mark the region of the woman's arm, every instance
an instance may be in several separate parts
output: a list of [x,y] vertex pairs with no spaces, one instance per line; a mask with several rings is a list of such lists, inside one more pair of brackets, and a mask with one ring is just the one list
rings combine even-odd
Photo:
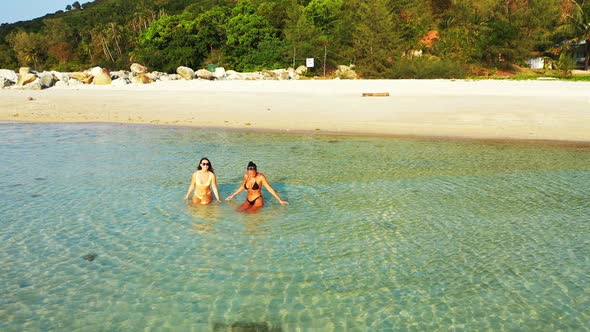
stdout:
[[246,182],[246,173],[242,182],[242,183],[238,189],[232,194],[225,199],[228,200],[228,201],[232,199],[238,194],[242,191],[244,190],[244,186]]
[[189,199],[189,197],[195,186],[195,177],[196,171],[191,178],[191,182],[188,190],[184,198],[185,200]]
[[290,204],[286,201],[282,200],[276,192],[271,186],[264,175],[262,175],[262,183],[266,188],[282,205],[285,205]]
[[218,189],[216,181],[216,177],[214,173],[213,175],[211,185],[212,185],[213,191],[215,195],[217,201],[219,202],[220,200],[219,196]]

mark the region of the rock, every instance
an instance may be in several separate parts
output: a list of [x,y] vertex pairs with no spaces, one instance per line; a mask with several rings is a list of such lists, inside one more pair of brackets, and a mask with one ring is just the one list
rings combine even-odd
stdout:
[[17,85],[19,86],[23,86],[34,81],[37,77],[37,76],[31,73],[30,68],[31,67],[21,67],[19,70]]
[[264,71],[261,71],[262,78],[265,80],[278,80],[278,76],[275,72],[267,70],[262,70]]
[[96,75],[94,75],[93,82],[96,85],[110,85],[112,82],[109,71],[106,69],[101,69],[101,72]]
[[13,83],[10,85],[17,83],[18,81],[18,76],[15,71],[6,69],[0,69],[0,78],[2,78],[8,81]]
[[307,73],[308,69],[306,66],[302,65],[296,68],[298,69],[295,69],[295,73],[298,75],[303,75]]
[[226,75],[226,71],[225,71],[224,67],[217,67],[215,70],[214,74],[213,74],[215,78],[219,79],[223,79]]
[[0,89],[7,87],[12,85],[11,81],[10,81],[3,77],[0,77]]
[[155,81],[159,79],[158,72],[150,72],[152,73],[148,73],[144,74],[146,75],[151,79],[153,80],[151,81]]
[[52,71],[53,76],[59,81],[68,82],[70,78],[70,77],[68,74],[55,71]]
[[188,80],[192,80],[195,78],[195,74],[194,70],[188,67],[181,66],[179,67],[178,67],[176,71],[178,75],[179,75],[183,78],[182,79]]
[[116,86],[124,86],[129,84],[130,83],[127,79],[123,78],[118,78],[114,80],[113,79],[111,85]]
[[288,68],[287,70],[289,77],[289,79],[293,80],[297,80],[299,79],[299,75],[294,71],[296,70],[292,68]]
[[53,87],[58,80],[57,77],[54,76],[52,72],[43,72],[39,74],[38,74],[40,81],[41,87],[46,88]]
[[205,69],[200,69],[196,71],[196,76],[201,79],[212,80],[214,79],[213,73]]
[[239,73],[233,70],[229,70],[226,72],[226,76],[225,74],[224,79],[229,80],[235,80],[240,79]]
[[27,90],[40,90],[43,88],[40,82],[39,78],[35,77],[35,80],[23,86],[22,89]]
[[89,84],[92,82],[93,78],[92,76],[86,73],[82,72],[74,72],[70,74],[70,77],[85,84]]
[[31,72],[30,67],[20,67],[19,71],[19,75],[23,75],[27,74]]
[[335,75],[337,78],[344,79],[356,79],[359,77],[358,76],[355,71],[351,69],[351,67],[343,65],[339,65],[337,71],[336,69]]
[[87,261],[91,262],[95,260],[96,259],[98,255],[95,253],[91,253],[84,255],[82,258]]
[[148,68],[142,65],[137,63],[133,63],[130,68],[132,73],[137,74],[144,74],[148,72]]
[[132,77],[131,81],[136,84],[149,84],[154,82],[154,80],[146,73],[142,73],[144,74],[139,74]]
[[167,73],[156,71],[152,71],[154,72],[149,73],[149,75],[152,79],[157,80],[162,80],[163,76],[164,77],[169,75]]
[[277,69],[271,71],[276,75],[276,79],[281,80],[288,80],[291,78],[289,73],[288,70],[284,69]]
[[25,73],[27,74],[19,74],[19,79],[17,83],[18,86],[24,86],[35,81],[37,78],[38,77],[34,74],[30,73]]
[[89,74],[95,77],[101,74],[103,70],[102,68],[97,66],[98,67],[95,67],[91,69],[90,68]]
[[163,81],[171,81],[183,79],[182,78],[180,75],[176,74],[169,74],[161,77],[160,76],[160,80]]
[[116,79],[120,78],[125,79],[129,79],[129,72],[121,70],[118,71],[110,72],[110,75],[112,79]]
[[[301,78],[297,72],[307,72],[306,66],[301,66],[296,70],[292,68],[271,70],[263,70],[259,72],[247,72],[243,73],[230,70],[226,71],[223,67],[216,67],[214,72],[204,69],[200,69],[195,72],[190,68],[182,66],[177,68],[178,74],[170,74],[156,71],[152,72],[136,73],[136,71],[145,71],[148,67],[135,63],[131,72],[122,70],[110,72],[104,68],[98,67],[82,72],[63,73],[55,71],[37,73],[26,67],[21,68],[18,74],[11,70],[0,69],[0,89],[13,85],[15,81],[22,87],[33,82],[38,78],[43,88],[54,86],[65,87],[74,87],[81,84],[108,85],[123,86],[131,83],[140,84],[146,84],[158,81],[168,81],[181,79],[190,80],[196,78],[208,80],[220,79],[227,80],[293,80]],[[353,79],[358,77],[351,66],[339,66],[336,75],[339,79]],[[30,88],[36,88],[32,84]]]
[[264,79],[264,77],[261,73],[255,72],[253,73],[242,73],[242,79],[247,80],[259,80]]

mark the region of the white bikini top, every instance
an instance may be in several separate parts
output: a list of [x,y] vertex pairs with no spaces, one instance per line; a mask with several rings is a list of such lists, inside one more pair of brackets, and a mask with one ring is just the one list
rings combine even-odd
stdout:
[[196,176],[196,185],[203,186],[210,186],[212,181],[213,173],[211,172],[209,172],[209,177],[206,183],[200,183],[200,180],[198,174]]

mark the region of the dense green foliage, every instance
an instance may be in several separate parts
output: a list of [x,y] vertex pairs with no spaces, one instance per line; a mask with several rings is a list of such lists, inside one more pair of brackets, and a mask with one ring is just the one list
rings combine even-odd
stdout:
[[143,63],[153,70],[172,72],[180,65],[196,69],[215,64],[240,71],[294,67],[305,64],[305,58],[316,58],[315,74],[332,71],[339,64],[355,64],[357,72],[368,78],[443,78],[462,77],[482,68],[506,69],[514,65],[522,65],[531,57],[544,56],[563,69],[572,68],[573,45],[586,40],[586,67],[590,50],[590,0],[200,0],[98,0],[88,3],[75,2],[64,10],[31,21],[0,25],[0,68],[15,68],[28,65],[35,69],[78,70],[97,65],[114,69],[127,68],[133,62]]

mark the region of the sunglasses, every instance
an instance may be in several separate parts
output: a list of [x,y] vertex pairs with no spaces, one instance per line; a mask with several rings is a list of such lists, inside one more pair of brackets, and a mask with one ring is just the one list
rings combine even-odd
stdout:
[[201,163],[202,166],[210,166],[210,163],[206,162]]
[[256,170],[256,167],[252,166],[250,166],[246,169],[251,170]]

